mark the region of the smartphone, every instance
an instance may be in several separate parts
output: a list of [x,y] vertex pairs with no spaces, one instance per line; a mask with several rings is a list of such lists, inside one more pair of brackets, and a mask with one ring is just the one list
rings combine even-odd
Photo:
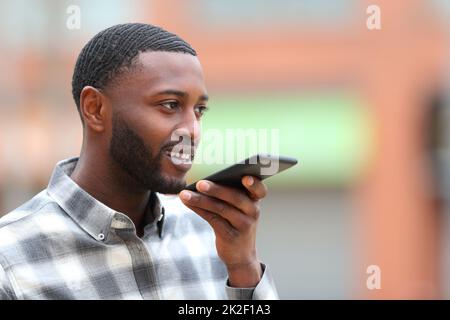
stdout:
[[[254,176],[262,180],[281,172],[297,164],[297,159],[290,157],[266,154],[257,154],[206,177],[200,180],[208,180],[223,185],[240,189],[246,189],[242,184],[242,177],[247,175]],[[196,184],[199,180],[185,187],[186,190],[197,191]]]

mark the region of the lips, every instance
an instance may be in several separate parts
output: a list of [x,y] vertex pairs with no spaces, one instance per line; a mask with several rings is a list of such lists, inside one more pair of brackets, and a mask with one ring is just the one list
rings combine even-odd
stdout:
[[[195,153],[196,147],[195,145],[181,145],[177,143],[166,148],[162,151],[168,156],[177,158],[177,159],[186,161],[189,160],[193,161]],[[173,150],[175,146],[178,146],[179,152],[174,152],[174,150]],[[190,154],[186,153],[190,150]]]
[[173,151],[168,150],[164,152],[167,155],[172,158],[174,158],[177,160],[185,162],[191,162],[193,158],[193,156],[192,154],[188,154],[178,153],[173,152]]
[[172,165],[176,167],[176,169],[183,171],[187,171],[191,168],[193,159],[194,157],[194,153],[186,154],[183,153],[183,149],[179,152],[174,152],[173,147],[167,150],[164,150],[163,154],[169,158]]

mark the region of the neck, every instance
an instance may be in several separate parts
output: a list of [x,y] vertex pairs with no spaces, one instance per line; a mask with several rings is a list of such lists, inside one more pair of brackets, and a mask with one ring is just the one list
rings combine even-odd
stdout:
[[97,154],[91,155],[86,152],[82,152],[75,168],[71,175],[71,177],[79,186],[93,197],[113,210],[126,214],[133,222],[136,228],[138,235],[142,235],[144,224],[144,216],[151,191],[144,188],[140,185],[107,156],[102,156]]

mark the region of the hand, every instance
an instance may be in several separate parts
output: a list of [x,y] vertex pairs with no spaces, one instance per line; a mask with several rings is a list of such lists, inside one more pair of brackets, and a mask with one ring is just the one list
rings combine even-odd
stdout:
[[241,179],[246,191],[224,186],[205,180],[197,182],[196,187],[199,192],[195,192],[184,190],[180,193],[180,197],[184,204],[208,222],[214,230],[216,237],[216,246],[218,255],[225,264],[227,268],[231,286],[240,287],[254,287],[260,281],[262,270],[257,257],[256,246],[256,230],[260,212],[259,201],[267,195],[267,186],[256,177],[246,176]]

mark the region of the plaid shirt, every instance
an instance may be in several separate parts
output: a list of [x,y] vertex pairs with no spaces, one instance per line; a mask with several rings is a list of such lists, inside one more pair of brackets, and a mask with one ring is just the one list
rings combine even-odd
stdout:
[[227,286],[227,273],[224,265],[217,255],[214,234],[208,224],[197,215],[184,206],[177,196],[162,195],[152,191],[146,213],[146,225],[142,239],[137,236],[133,222],[125,215],[106,206],[81,189],[69,176],[75,167],[78,159],[74,158],[58,162],[47,188],[25,204],[0,219],[0,299],[227,299],[277,299],[277,293],[267,268],[262,264],[264,272],[261,280],[255,288],[234,288]]

